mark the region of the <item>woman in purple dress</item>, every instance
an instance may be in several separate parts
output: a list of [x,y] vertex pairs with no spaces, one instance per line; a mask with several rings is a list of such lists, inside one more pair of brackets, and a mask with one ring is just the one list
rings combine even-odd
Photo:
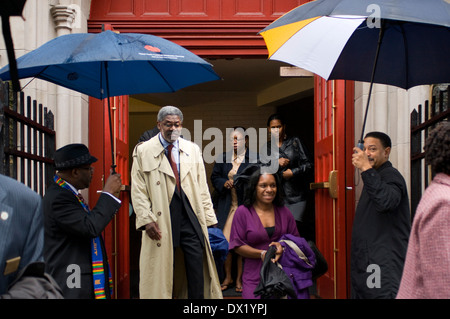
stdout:
[[275,261],[279,259],[283,251],[281,244],[277,241],[285,234],[291,234],[295,236],[299,236],[295,220],[291,212],[283,205],[282,192],[279,179],[277,175],[264,172],[264,167],[254,172],[250,178],[243,205],[239,206],[235,213],[231,229],[230,238],[230,245],[229,249],[233,249],[239,254],[243,256],[244,262],[242,281],[243,285],[242,297],[245,299],[257,299],[253,293],[260,280],[260,270],[267,250],[269,246],[276,245],[277,249]]

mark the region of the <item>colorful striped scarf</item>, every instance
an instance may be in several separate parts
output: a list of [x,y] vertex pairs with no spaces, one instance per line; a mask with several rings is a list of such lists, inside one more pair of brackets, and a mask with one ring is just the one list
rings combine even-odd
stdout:
[[[105,272],[103,259],[103,255],[101,245],[101,240],[100,236],[92,238],[91,243],[93,280],[95,299],[106,299],[105,286]],[[75,192],[64,180],[57,176],[54,176],[54,180],[57,185],[68,190],[74,194],[77,198],[79,202],[87,213],[90,214],[90,210],[88,205],[85,202],[81,194]],[[112,296],[113,292],[113,285],[112,278],[110,270],[108,265],[110,295]]]

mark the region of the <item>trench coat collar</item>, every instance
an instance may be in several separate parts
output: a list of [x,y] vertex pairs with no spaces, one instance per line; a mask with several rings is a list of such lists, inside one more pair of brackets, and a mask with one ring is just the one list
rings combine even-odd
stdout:
[[[149,151],[151,155],[155,161],[160,161],[159,168],[161,172],[174,178],[175,178],[174,174],[167,158],[165,155],[165,149],[159,139],[159,134],[150,140],[150,144]],[[191,159],[191,153],[190,142],[180,137],[178,139],[178,145],[180,152],[180,173],[179,171],[180,179],[181,183],[191,169],[193,159]]]
[[196,164],[192,161],[194,160],[191,155],[191,149],[189,146],[189,141],[186,140],[180,137],[181,138],[178,138],[179,143],[180,155],[180,182],[184,181],[183,180],[191,170],[193,165]]

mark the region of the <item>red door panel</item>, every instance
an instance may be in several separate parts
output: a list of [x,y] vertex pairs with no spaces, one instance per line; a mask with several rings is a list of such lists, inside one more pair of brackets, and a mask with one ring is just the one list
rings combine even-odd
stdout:
[[348,298],[349,276],[349,260],[348,255],[350,242],[351,224],[354,209],[353,186],[353,175],[354,171],[351,164],[351,151],[354,139],[353,126],[353,83],[346,81],[326,81],[316,75],[315,82],[315,181],[311,186],[315,189],[316,219],[316,244],[328,262],[329,268],[328,272],[317,280],[317,290],[320,297],[325,298]]
[[100,19],[104,21],[113,20],[223,20],[255,20],[262,19],[270,21],[275,19],[294,8],[304,3],[309,2],[309,0],[286,0],[282,1],[276,0],[157,0],[143,0],[139,1],[125,0],[109,0],[97,1],[93,0],[91,6],[91,19]]
[[[130,291],[129,272],[129,194],[128,139],[128,96],[111,98],[111,103],[114,143],[112,146],[114,150],[116,167],[116,172],[121,175],[123,185],[120,197],[122,204],[117,214],[104,231],[103,236],[104,238],[114,284],[114,294],[115,298],[129,298]],[[105,179],[110,175],[112,161],[107,100],[103,101],[93,98],[89,98],[89,147],[93,155],[98,158],[97,162],[92,165],[95,167],[94,176],[89,191],[89,201],[92,207],[98,199],[99,193],[103,188]]]

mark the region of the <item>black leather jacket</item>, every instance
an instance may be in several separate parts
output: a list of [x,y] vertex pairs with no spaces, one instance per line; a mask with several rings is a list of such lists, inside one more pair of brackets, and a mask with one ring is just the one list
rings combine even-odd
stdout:
[[[287,166],[282,168],[281,165],[278,169],[278,173],[282,182],[285,199],[286,204],[296,203],[307,199],[309,188],[309,183],[313,181],[314,171],[312,158],[306,148],[298,137],[289,137],[283,141],[283,143],[279,150],[278,158],[288,158],[290,162]],[[267,144],[267,151],[260,153],[261,161],[268,163],[270,160],[271,150],[271,144],[270,140]],[[290,168],[294,176],[289,179],[284,179],[282,176],[282,172],[286,170]]]

